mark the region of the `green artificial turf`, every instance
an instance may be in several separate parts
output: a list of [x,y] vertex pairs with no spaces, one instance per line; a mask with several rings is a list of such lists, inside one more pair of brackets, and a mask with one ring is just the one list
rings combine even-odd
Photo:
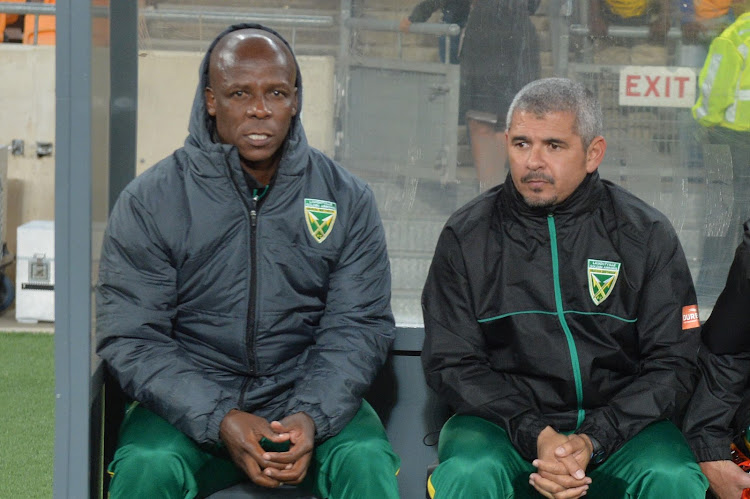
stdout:
[[54,338],[52,334],[0,333],[0,499],[51,498],[52,494],[54,434]]

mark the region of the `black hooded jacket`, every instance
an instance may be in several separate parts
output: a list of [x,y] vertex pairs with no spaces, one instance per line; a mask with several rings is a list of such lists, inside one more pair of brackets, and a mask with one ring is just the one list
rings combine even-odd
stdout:
[[569,198],[549,211],[527,207],[509,178],[455,213],[442,231],[422,297],[426,336],[422,358],[428,384],[459,413],[479,416],[504,427],[517,450],[527,459],[537,458],[537,436],[547,425],[559,431],[584,433],[600,441],[608,456],[651,422],[673,418],[681,411],[693,388],[699,338],[696,318],[684,323],[683,313],[697,302],[686,260],[675,232],[665,216],[621,188],[592,173]]
[[[185,145],[131,182],[116,201],[104,238],[97,290],[97,353],[105,360],[127,394],[161,416],[199,443],[217,444],[220,422],[234,407],[272,420],[304,410],[315,421],[318,442],[338,433],[359,409],[361,398],[385,360],[395,334],[390,305],[390,271],[383,229],[372,192],[368,186],[308,144],[297,112],[289,131],[275,178],[263,199],[246,184],[236,147],[212,141],[214,121],[206,112],[204,93],[211,50],[225,33],[244,28],[269,29],[252,23],[232,26],[215,39],[203,61]],[[296,82],[301,106],[302,83],[298,69]]]

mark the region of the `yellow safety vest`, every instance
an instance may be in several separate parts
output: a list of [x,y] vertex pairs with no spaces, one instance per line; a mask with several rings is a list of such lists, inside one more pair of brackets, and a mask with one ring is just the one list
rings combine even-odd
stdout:
[[750,11],[741,16],[712,42],[706,60],[699,77],[699,97],[692,109],[693,116],[702,125],[707,127],[719,126],[738,131],[750,131],[750,66],[747,61],[750,50]]

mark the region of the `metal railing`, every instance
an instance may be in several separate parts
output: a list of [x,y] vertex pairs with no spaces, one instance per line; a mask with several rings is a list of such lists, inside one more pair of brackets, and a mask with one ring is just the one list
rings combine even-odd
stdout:
[[[607,36],[618,38],[639,38],[646,39],[649,35],[649,26],[608,26]],[[590,29],[587,25],[573,24],[569,28],[570,34],[585,36],[590,35]],[[677,39],[681,38],[681,32],[679,28],[672,27],[668,31],[665,36],[670,39]]]
[[0,13],[15,14],[19,14],[23,15],[27,14],[38,15],[56,15],[56,5],[52,4],[32,3],[20,3],[0,1]]
[[[400,22],[393,20],[366,18],[348,18],[345,22],[346,26],[351,29],[376,31],[387,32],[392,32],[397,34],[396,44],[399,57],[402,55],[402,38],[404,34],[419,34],[438,36],[446,36],[445,43],[445,53],[449,55],[451,42],[450,37],[461,34],[461,27],[456,24],[432,23],[414,23],[410,25],[407,33],[404,33],[400,28]],[[446,56],[446,65],[450,59]]]
[[[222,11],[199,9],[151,8],[142,9],[141,14],[146,21],[177,22],[193,22],[220,25],[228,25],[240,22],[249,22],[288,28],[292,29],[290,44],[294,47],[296,39],[296,30],[302,28],[328,28],[336,25],[333,16],[280,13],[254,13],[240,10]],[[0,13],[28,15],[56,15],[56,5],[52,4],[28,3],[17,3],[0,1]],[[108,9],[104,7],[91,8],[95,16],[98,11],[105,17]],[[34,33],[34,44],[37,44],[38,16],[35,20]]]

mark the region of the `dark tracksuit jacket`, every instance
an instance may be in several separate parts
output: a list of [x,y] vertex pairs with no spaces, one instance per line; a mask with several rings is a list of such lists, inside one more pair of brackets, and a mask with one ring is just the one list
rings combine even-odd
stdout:
[[[396,332],[390,306],[390,271],[383,228],[370,187],[308,144],[298,115],[294,118],[275,179],[263,198],[247,186],[236,147],[212,141],[214,122],[206,113],[204,97],[209,59],[215,40],[203,61],[185,145],[131,182],[120,196],[112,212],[104,238],[96,296],[97,349],[126,393],[200,443],[217,443],[221,419],[234,407],[271,420],[304,410],[315,421],[318,442],[338,433],[357,412],[363,395],[386,358]],[[298,70],[297,88],[301,106],[302,85]],[[259,25],[244,24],[231,27],[227,31]]]
[[730,268],[726,284],[702,330],[702,338],[705,345],[700,356],[700,378],[686,414],[683,430],[699,462],[730,459],[730,444],[735,436],[743,433],[750,423],[750,394],[747,389],[750,384],[750,219],[744,225],[744,239],[737,249],[734,260]]
[[651,422],[673,418],[681,411],[693,387],[699,338],[697,327],[683,328],[683,310],[688,311],[688,326],[698,322],[690,313],[697,313],[696,298],[685,257],[673,228],[661,213],[596,173],[590,174],[570,197],[549,211],[527,208],[509,179],[457,211],[449,220],[441,233],[422,297],[426,336],[422,356],[427,382],[458,413],[480,416],[504,428],[518,451],[527,459],[535,459],[537,436],[548,425],[557,430],[585,433],[599,440],[608,456]]

